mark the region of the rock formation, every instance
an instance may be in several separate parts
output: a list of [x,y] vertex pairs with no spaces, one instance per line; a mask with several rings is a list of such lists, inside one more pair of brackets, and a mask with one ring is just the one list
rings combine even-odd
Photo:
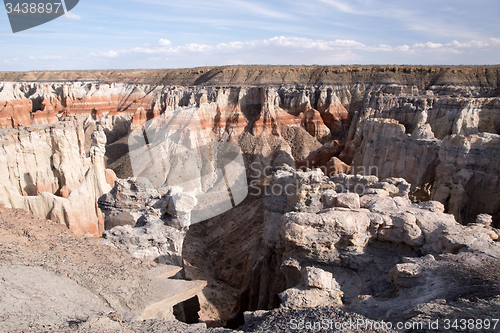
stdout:
[[[244,285],[239,302],[238,320],[246,309],[270,309],[281,305],[294,311],[323,305],[342,306],[375,319],[418,318],[440,298],[454,300],[461,295],[452,289],[474,296],[478,293],[471,281],[483,279],[487,297],[497,293],[498,282],[487,267],[497,268],[500,215],[499,174],[500,129],[499,66],[229,66],[171,70],[0,73],[0,202],[9,207],[22,208],[65,225],[79,235],[101,236],[105,229],[105,242],[139,257],[182,266],[182,246],[187,227],[234,207],[248,192],[233,187],[243,168],[250,183],[268,191],[263,200],[263,230],[247,260]],[[217,265],[214,269],[229,282],[239,285],[243,271]],[[228,155],[242,157],[239,168],[223,157]],[[246,244],[236,252],[248,251]],[[292,170],[286,163],[304,171]],[[236,212],[225,216],[237,218]]]
[[10,186],[23,195],[35,196],[44,192],[49,192],[65,198],[82,183],[86,169],[90,164],[90,160],[86,158],[84,150],[84,130],[75,119],[63,122],[57,123],[50,126],[42,126],[35,128],[27,128],[6,130],[2,131],[0,152],[2,156],[1,170],[0,175],[1,179],[0,183],[5,186]]
[[145,178],[130,178],[125,180],[116,180],[114,189],[98,199],[99,206],[105,215],[105,231],[103,236],[107,244],[121,249],[138,258],[153,260],[163,264],[182,266],[182,249],[186,231],[191,221],[191,212],[196,204],[196,197],[191,193],[182,192],[182,188],[174,187],[165,187],[157,189]]
[[[356,176],[341,174],[331,178],[324,176],[319,169],[305,172],[286,167],[274,173],[264,203],[264,232],[256,242],[248,259],[245,282],[240,298],[239,310],[271,309],[281,305],[296,308],[343,304],[352,310],[379,320],[397,320],[414,311],[418,306],[437,298],[453,299],[460,288],[473,292],[474,283],[464,283],[462,277],[456,283],[448,284],[448,280],[460,274],[456,272],[479,259],[490,261],[500,259],[499,230],[490,226],[490,216],[479,215],[476,223],[466,226],[459,224],[451,214],[444,214],[444,205],[434,200],[412,205],[408,197],[411,187],[403,178],[388,178],[381,181],[376,176]],[[445,267],[455,267],[451,273]]]
[[26,99],[23,92],[21,91],[20,84],[4,84],[0,92],[0,126],[3,128],[8,128],[20,126],[27,126],[31,125],[31,121],[30,114],[32,110],[32,104],[30,100]]
[[482,132],[468,135],[454,134],[447,135],[441,140],[437,139],[429,126],[421,126],[415,130],[418,134],[410,135],[405,132],[405,127],[395,120],[381,119],[366,119],[360,126],[363,130],[357,142],[361,142],[352,162],[353,170],[367,166],[374,167],[379,177],[403,177],[412,184],[412,192],[414,200],[426,200],[431,199],[439,201],[445,205],[446,211],[453,214],[460,223],[473,222],[476,216],[481,213],[490,213],[496,217],[500,208],[500,200],[498,194],[498,176],[499,144],[500,134]]
[[323,121],[322,117],[319,111],[313,109],[309,107],[306,111],[303,112],[303,116],[301,125],[310,135],[314,137],[320,142],[325,142],[329,137],[330,131]]
[[[176,70],[105,72],[74,72],[46,73],[39,72],[27,73],[17,80],[12,72],[2,74],[6,82],[0,83],[0,125],[6,128],[58,122],[71,115],[76,117],[85,134],[84,152],[89,153],[90,135],[98,123],[103,126],[109,145],[117,142],[106,157],[120,178],[135,176],[128,165],[128,148],[120,140],[133,130],[141,128],[147,121],[181,108],[198,107],[197,117],[208,140],[237,143],[241,147],[247,168],[259,170],[247,173],[250,177],[286,163],[304,167],[321,167],[329,173],[336,170],[357,173],[360,169],[377,168],[380,177],[403,177],[412,184],[411,198],[418,201],[432,198],[442,202],[447,212],[452,212],[460,223],[472,222],[477,214],[486,213],[493,215],[494,225],[498,224],[500,204],[497,199],[493,163],[489,163],[487,167],[467,165],[456,169],[464,175],[453,177],[449,165],[457,165],[459,160],[476,151],[484,143],[488,148],[486,154],[497,156],[496,136],[500,131],[499,101],[497,90],[498,66],[461,67],[335,66],[331,67],[255,66],[235,66],[230,67]],[[64,180],[65,186],[56,174],[50,185],[36,182],[37,190],[32,186],[29,179],[19,181],[20,193],[30,196],[47,187],[60,187],[58,195],[65,197],[81,182],[82,174]],[[475,143],[471,149],[464,148],[458,136]],[[76,76],[81,79],[71,82],[62,82],[58,79]],[[50,76],[59,82],[50,82]],[[44,82],[35,82],[42,77]],[[82,141],[80,130],[78,139]]]
[[108,192],[111,188],[106,182],[106,172],[104,160],[106,137],[101,127],[92,133],[92,142],[89,159],[85,157],[83,146],[83,130],[78,126],[78,122],[74,120],[50,125],[44,125],[38,128],[28,129],[23,128],[4,131],[0,153],[3,157],[0,166],[3,170],[1,174],[3,178],[0,187],[0,201],[10,208],[23,208],[42,218],[48,218],[65,225],[79,235],[88,234],[99,237],[104,229],[104,217],[97,205],[97,199],[104,193]]

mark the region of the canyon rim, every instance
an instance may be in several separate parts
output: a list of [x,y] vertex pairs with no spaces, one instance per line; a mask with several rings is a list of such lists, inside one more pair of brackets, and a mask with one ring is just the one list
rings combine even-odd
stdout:
[[[183,330],[243,331],[290,330],[289,318],[324,317],[392,322],[430,322],[437,319],[479,319],[492,322],[500,311],[500,243],[500,66],[276,66],[244,65],[185,69],[0,72],[0,202],[2,207],[2,278],[2,295],[31,295],[13,283],[15,276],[29,276],[32,269],[46,275],[39,289],[47,294],[50,279],[62,279],[61,286],[94,301],[42,321],[43,305],[34,303],[29,323],[22,323],[23,310],[2,309],[4,327],[38,330],[49,324],[53,329],[102,330],[147,331],[146,324],[168,329],[169,325],[181,325]],[[97,256],[94,265],[80,265],[94,250]],[[114,277],[108,272],[132,267],[129,274]],[[198,323],[198,311],[202,322],[230,328],[209,328]],[[62,296],[54,296],[52,305],[67,302]],[[29,211],[17,227],[14,219]],[[27,251],[16,258],[11,249]],[[71,264],[58,264],[67,255]]]

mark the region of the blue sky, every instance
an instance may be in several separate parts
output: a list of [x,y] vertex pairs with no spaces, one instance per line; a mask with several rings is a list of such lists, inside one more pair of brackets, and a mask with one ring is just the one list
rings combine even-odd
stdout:
[[13,34],[5,11],[0,12],[0,71],[21,70],[169,68],[238,64],[482,64],[500,64],[500,0],[331,0],[291,1],[229,0],[211,1],[109,0],[103,1],[81,0],[73,10],[62,17],[35,28]]

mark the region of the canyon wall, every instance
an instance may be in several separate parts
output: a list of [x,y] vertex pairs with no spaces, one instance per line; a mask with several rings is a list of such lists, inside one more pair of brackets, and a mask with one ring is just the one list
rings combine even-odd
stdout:
[[84,131],[76,119],[65,119],[67,121],[25,128],[3,130],[0,134],[0,200],[7,208],[22,208],[32,212],[38,217],[50,219],[65,225],[78,235],[100,236],[104,230],[104,217],[97,205],[97,199],[112,188],[106,181],[106,172],[104,160],[106,137],[102,128],[92,132],[90,149],[87,158],[84,148]]
[[260,86],[301,85],[366,84],[392,84],[415,85],[420,89],[433,85],[459,85],[466,86],[498,88],[500,80],[500,66],[496,65],[466,66],[418,66],[372,65],[308,66],[278,65],[237,65],[235,66],[215,66],[179,69],[147,69],[125,70],[49,71],[10,72],[0,72],[0,82],[117,82],[137,84],[141,83],[184,86]]
[[[0,72],[0,127],[5,127],[2,144],[2,185],[11,189],[3,194],[2,201],[12,201],[12,195],[33,196],[48,193],[67,199],[82,183],[90,165],[91,135],[100,126],[107,138],[105,162],[121,179],[134,176],[130,163],[130,150],[137,148],[128,144],[128,134],[144,126],[147,121],[181,108],[198,107],[197,117],[208,140],[237,143],[242,150],[249,180],[257,180],[269,175],[271,170],[286,163],[301,168],[319,167],[330,175],[340,172],[375,173],[380,177],[403,177],[412,184],[410,196],[414,201],[437,199],[462,223],[470,222],[479,213],[492,214],[495,226],[499,220],[498,165],[500,122],[500,66],[227,66],[172,70],[86,71],[50,72]],[[112,184],[113,174],[108,170],[108,182]]]
[[424,95],[414,96],[403,95],[398,97],[381,93],[366,95],[365,105],[359,114],[358,123],[351,142],[359,145],[352,162],[353,169],[364,166],[376,166],[379,177],[405,177],[412,185],[412,198],[417,201],[431,199],[440,201],[445,205],[447,212],[452,213],[458,221],[465,224],[474,220],[476,214],[485,213],[493,215],[497,225],[500,211],[499,182],[500,170],[498,166],[500,133],[499,128],[499,107],[500,99],[496,97],[481,97],[481,94],[470,87],[434,87]]

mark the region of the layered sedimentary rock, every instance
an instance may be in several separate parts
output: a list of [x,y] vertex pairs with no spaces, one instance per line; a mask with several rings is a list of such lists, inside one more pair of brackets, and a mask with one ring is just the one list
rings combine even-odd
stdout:
[[[499,231],[490,226],[490,216],[480,215],[476,222],[466,226],[459,224],[452,215],[443,213],[445,207],[435,200],[412,205],[409,199],[410,185],[403,178],[389,178],[381,181],[374,176],[337,175],[328,179],[319,169],[304,172],[285,167],[273,175],[270,186],[271,190],[264,199],[264,232],[256,242],[248,259],[245,282],[238,305],[240,311],[273,308],[281,304],[293,308],[314,307],[320,305],[343,305],[378,320],[397,320],[414,311],[417,307],[438,298],[453,299],[460,293],[477,291],[475,283],[466,282],[459,270],[467,271],[466,265],[476,265],[477,260],[496,261],[500,258]],[[498,279],[489,275],[489,284],[496,285]],[[486,270],[489,264],[477,264],[477,269]],[[300,296],[292,301],[291,295]]]
[[[135,176],[129,165],[127,135],[135,129],[140,129],[147,121],[181,108],[198,107],[197,117],[207,138],[212,141],[237,143],[242,150],[249,176],[262,175],[284,163],[301,167],[320,167],[329,174],[344,171],[356,173],[362,170],[378,170],[380,177],[405,177],[412,185],[411,197],[415,200],[437,199],[462,223],[470,222],[479,213],[492,214],[495,226],[499,223],[497,193],[495,189],[496,170],[492,163],[468,164],[453,171],[448,165],[458,165],[484,143],[488,147],[483,153],[497,156],[496,136],[500,131],[498,87],[499,66],[444,67],[403,66],[229,66],[174,70],[54,72],[0,73],[5,82],[0,84],[0,126],[7,128],[59,122],[70,116],[76,117],[84,131],[84,152],[89,155],[91,134],[99,123],[103,128],[110,148],[106,159],[120,178]],[[67,180],[56,175],[47,185],[37,181],[33,188],[29,179],[17,181],[23,195],[31,194],[48,187],[56,189],[49,192],[66,197],[81,180],[81,175]],[[465,141],[475,142],[469,151],[456,136],[463,137]],[[460,176],[449,176],[456,171]],[[481,203],[474,201],[481,196]]]
[[[465,224],[474,220],[476,215],[483,213],[492,214],[497,222],[500,203],[498,194],[498,174],[499,134],[495,133],[481,132],[486,129],[478,125],[488,123],[487,128],[491,132],[497,122],[491,112],[482,112],[479,99],[474,110],[462,109],[459,115],[454,115],[453,109],[441,117],[439,126],[427,116],[420,116],[414,126],[409,123],[405,126],[393,119],[365,119],[358,124],[358,137],[353,140],[360,143],[352,162],[353,169],[366,166],[375,167],[380,177],[403,177],[412,183],[413,199],[418,200],[434,199],[443,203],[447,211],[453,214],[458,221]],[[488,98],[484,102],[488,109],[491,102]],[[407,132],[407,127],[415,127],[411,134]],[[431,114],[432,108],[427,112],[421,112]],[[439,132],[435,135],[434,128]]]
[[[391,119],[367,119],[358,127],[362,129],[361,136],[361,143],[355,154],[352,164],[355,169],[362,166],[371,166],[370,172],[379,177],[384,178],[397,176],[402,177],[412,184],[412,192],[428,189],[432,184],[435,178],[435,171],[436,166],[439,162],[438,157],[440,142],[434,138],[430,139],[426,138],[419,138],[405,133],[405,127],[395,120]],[[423,188],[416,188],[421,185]]]
[[438,155],[440,162],[436,169],[436,178],[431,191],[431,198],[447,204],[448,212],[452,214],[462,223],[473,222],[476,216],[481,213],[488,213],[493,214],[496,221],[500,218],[499,214],[500,210],[500,134],[481,133],[467,136],[459,135],[452,135],[444,139],[441,144]]
[[0,183],[5,186],[10,186],[23,195],[35,196],[43,192],[48,192],[65,197],[80,185],[90,161],[85,155],[84,146],[84,130],[75,119],[57,123],[52,126],[43,126],[31,128],[3,130],[0,150],[2,158],[0,177]]
[[461,84],[479,87],[486,87],[495,86],[498,82],[500,70],[499,65],[481,66],[411,66],[377,65],[307,66],[279,65],[274,66],[264,65],[239,65],[235,66],[220,66],[177,69],[106,70],[5,72],[0,73],[0,80],[9,82],[30,81],[61,81],[112,82],[125,82],[146,83],[159,82],[164,84],[190,86],[201,85],[229,85],[233,86],[252,85],[265,85],[326,84],[350,83],[389,84],[394,83],[407,85],[411,84],[423,88],[430,83],[440,85]]
[[329,139],[330,131],[328,127],[325,124],[319,111],[315,110],[309,107],[307,110],[303,112],[303,116],[301,125],[309,134],[317,139],[321,142],[324,142]]
[[99,236],[104,229],[103,223],[105,218],[97,206],[97,199],[104,193],[112,189],[106,181],[106,172],[104,160],[106,137],[101,127],[92,133],[91,137],[92,141],[88,159],[84,152],[83,131],[75,120],[29,129],[15,129],[4,131],[2,139],[2,147],[0,151],[2,158],[2,181],[0,185],[0,201],[10,208],[23,208],[42,218],[47,218],[66,225],[71,230],[77,234]]
[[32,110],[32,104],[30,100],[26,99],[23,92],[20,88],[20,84],[12,84],[8,83],[3,85],[2,89],[0,92],[0,124],[2,128],[7,128],[21,126],[27,126],[31,125],[31,119],[30,114]]
[[[332,137],[339,138],[343,138],[347,133],[349,129],[351,122],[351,117],[349,113],[336,95],[332,93],[330,100],[330,105],[321,115],[326,125],[330,130],[332,134]],[[326,103],[320,100],[318,102],[318,109],[325,105]],[[346,97],[344,102],[348,108],[351,103]]]

